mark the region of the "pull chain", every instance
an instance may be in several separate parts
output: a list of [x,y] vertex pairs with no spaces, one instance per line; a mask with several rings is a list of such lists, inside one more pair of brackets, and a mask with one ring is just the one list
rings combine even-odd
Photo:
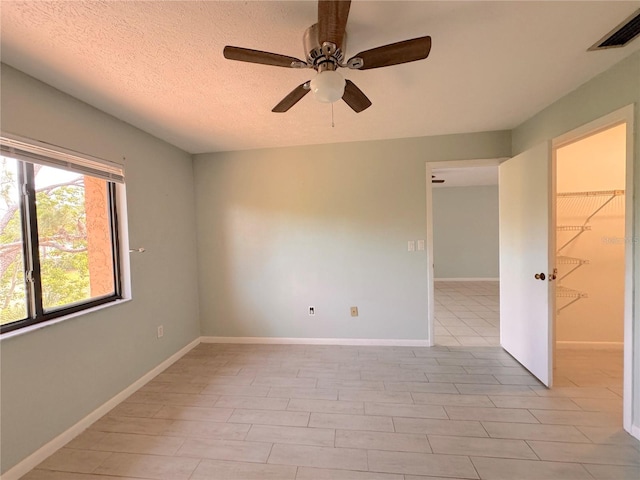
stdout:
[[331,109],[332,119],[331,125],[333,129],[335,127],[334,120],[334,106],[332,102],[331,104]]

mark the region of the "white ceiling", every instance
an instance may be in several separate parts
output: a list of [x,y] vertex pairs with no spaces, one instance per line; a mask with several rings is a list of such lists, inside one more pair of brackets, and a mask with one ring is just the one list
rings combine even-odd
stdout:
[[256,2],[188,1],[41,1],[19,2],[1,0],[1,49],[2,61],[191,153],[420,136],[513,128],[549,104],[640,48],[638,38],[625,48],[594,52],[585,50],[640,6],[639,1],[542,1],[538,2],[430,1],[398,2],[353,1],[348,25],[347,58],[364,49],[428,34],[434,39],[430,57],[424,61],[368,71],[341,71],[367,94],[374,106],[357,115],[342,102],[335,103],[335,128],[331,128],[331,107],[308,96],[284,115],[270,111],[291,89],[312,77],[314,72],[227,61],[221,55],[224,45],[241,46],[304,58],[301,35],[316,19],[317,9],[315,1]]
[[432,172],[436,179],[444,179],[446,183],[437,184],[433,184],[434,188],[460,187],[473,186],[479,186],[498,185],[498,166],[483,166],[481,167],[443,168],[435,169]]

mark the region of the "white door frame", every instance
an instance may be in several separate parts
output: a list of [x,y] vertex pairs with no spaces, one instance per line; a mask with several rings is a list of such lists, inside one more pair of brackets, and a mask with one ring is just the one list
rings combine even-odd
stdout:
[[[635,233],[634,227],[634,105],[631,104],[557,137],[552,140],[553,164],[555,169],[557,149],[567,144],[572,143],[622,123],[626,123],[625,218],[625,281],[624,304],[624,348],[623,375],[623,428],[640,440],[640,418],[636,420],[637,424],[633,424],[634,369],[633,360],[633,351],[638,349],[640,345],[634,345],[633,330],[634,294],[634,284],[640,272],[634,270],[633,259],[634,253],[633,242],[629,241]],[[636,381],[640,375],[640,371],[635,374]],[[555,322],[551,327],[555,333]],[[640,412],[635,412],[635,416],[640,416]],[[640,323],[635,327],[640,329]]]
[[426,237],[427,273],[428,288],[427,289],[428,313],[428,336],[429,346],[434,346],[435,342],[435,311],[434,307],[435,301],[434,280],[433,224],[433,188],[431,180],[431,176],[434,169],[443,168],[459,168],[478,167],[497,166],[503,161],[509,158],[476,159],[453,161],[427,162],[426,165]]
[[[624,122],[626,123],[626,144],[625,227],[625,282],[624,305],[623,416],[623,428],[640,440],[640,410],[633,412],[634,401],[639,402],[640,398],[636,398],[640,389],[640,333],[636,333],[634,338],[634,311],[637,318],[635,328],[640,332],[640,315],[636,312],[640,307],[640,283],[640,269],[635,269],[633,265],[635,240],[640,233],[635,230],[634,187],[634,137],[635,133],[634,112],[634,105],[631,104],[552,139],[552,166],[555,175],[555,152],[558,147],[575,141]],[[432,162],[426,162],[426,231],[427,277],[428,325],[429,345],[433,347],[435,338],[434,331],[435,316],[433,230],[432,190],[431,177],[433,170],[439,168],[458,168],[497,165],[508,158]],[[551,328],[555,335],[555,317],[553,315]],[[634,364],[633,351],[639,352]],[[639,300],[637,304],[634,297],[637,292]]]

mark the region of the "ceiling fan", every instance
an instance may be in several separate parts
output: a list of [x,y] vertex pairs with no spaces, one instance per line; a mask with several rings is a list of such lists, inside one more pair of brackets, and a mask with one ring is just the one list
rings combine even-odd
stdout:
[[305,61],[289,56],[228,45],[224,49],[224,57],[228,59],[260,64],[292,68],[312,68],[318,73],[314,78],[296,87],[271,110],[279,113],[287,111],[311,91],[317,100],[324,103],[332,103],[342,98],[357,114],[371,106],[371,102],[363,92],[351,81],[342,77],[337,71],[338,67],[363,70],[389,66],[416,61],[427,58],[431,48],[431,36],[426,36],[403,41],[360,52],[344,63],[344,51],[346,36],[346,27],[351,0],[319,0],[318,5],[318,22],[307,29],[303,36],[303,43],[307,56]]

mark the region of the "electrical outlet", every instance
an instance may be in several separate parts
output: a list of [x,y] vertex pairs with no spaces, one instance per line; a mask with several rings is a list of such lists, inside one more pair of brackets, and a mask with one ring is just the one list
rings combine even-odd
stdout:
[[157,329],[157,337],[158,339],[163,337],[164,332],[163,331],[163,327],[161,324]]
[[310,316],[314,316],[315,314],[315,307],[313,306],[309,306],[308,309],[308,315]]
[[358,315],[358,308],[357,306],[353,306],[350,308],[351,316],[353,317],[357,317]]

